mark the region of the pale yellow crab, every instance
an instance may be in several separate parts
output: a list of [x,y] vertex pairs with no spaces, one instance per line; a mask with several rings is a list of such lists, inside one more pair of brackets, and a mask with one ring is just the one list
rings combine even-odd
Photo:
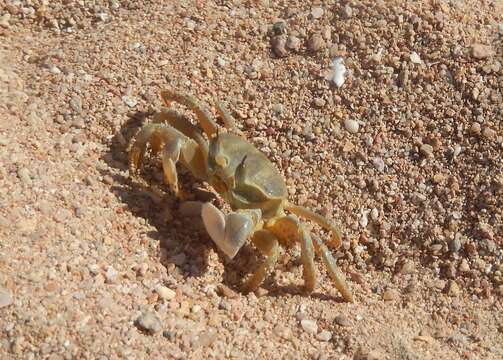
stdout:
[[[176,165],[180,161],[197,179],[208,182],[231,207],[234,212],[225,215],[211,203],[204,204],[202,208],[202,218],[207,231],[220,250],[232,259],[249,238],[257,249],[265,256],[265,260],[248,280],[244,284],[244,292],[253,291],[258,288],[265,278],[273,269],[278,258],[280,244],[288,248],[299,241],[301,248],[301,257],[305,290],[312,292],[316,283],[316,272],[314,262],[315,251],[320,256],[327,267],[329,275],[346,301],[352,302],[353,298],[343,275],[336,267],[336,262],[328,248],[319,237],[311,234],[295,215],[300,216],[312,221],[331,232],[331,244],[335,249],[341,245],[341,233],[333,222],[303,207],[291,204],[287,199],[287,188],[283,177],[267,157],[242,137],[229,113],[219,103],[217,109],[227,129],[238,134],[217,132],[217,125],[210,112],[193,97],[167,90],[161,92],[161,96],[167,107],[174,101],[186,106],[194,111],[203,130],[209,140],[206,140],[200,128],[194,125],[185,117],[171,109],[165,109],[156,115],[153,122],[143,126],[132,145],[129,154],[130,170],[133,174],[140,166],[148,144],[153,154],[160,154],[162,162],[165,181],[176,195],[180,195]],[[285,210],[293,214],[285,214]]]

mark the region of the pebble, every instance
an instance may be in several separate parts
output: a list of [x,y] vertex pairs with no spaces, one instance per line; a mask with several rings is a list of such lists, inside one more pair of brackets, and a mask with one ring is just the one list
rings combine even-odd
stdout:
[[305,331],[310,334],[316,334],[318,330],[318,327],[316,321],[307,319],[303,319],[305,320],[301,320],[301,326],[303,329]]
[[49,72],[56,75],[61,73],[61,71],[56,65],[52,64],[48,67]]
[[0,17],[0,26],[6,28],[10,27],[10,23],[9,22],[11,16],[8,12]]
[[109,19],[109,15],[107,13],[101,12],[97,14],[96,17],[99,21],[104,22],[105,22]]
[[288,56],[288,53],[286,49],[286,41],[285,36],[281,35],[277,36],[276,36],[271,39],[271,47],[274,54],[279,58],[283,58]]
[[112,283],[116,282],[118,276],[118,272],[111,266],[108,266],[107,270],[105,274],[105,278],[107,283]]
[[300,50],[301,45],[301,41],[298,37],[294,36],[289,36],[286,43],[286,47],[291,50],[297,52]]
[[470,267],[468,261],[466,259],[462,259],[459,265],[459,271],[463,272],[467,272],[470,271]]
[[77,113],[81,113],[82,111],[82,101],[80,97],[76,96],[74,96],[70,101],[70,107]]
[[455,238],[451,240],[448,242],[448,246],[449,250],[453,253],[457,253],[461,248],[461,243],[458,237],[455,237]]
[[276,115],[280,115],[282,114],[284,110],[284,106],[281,104],[275,104],[273,105],[272,105],[271,109]]
[[3,308],[8,306],[12,304],[13,302],[13,298],[11,293],[8,289],[1,287],[0,288],[0,308]]
[[332,337],[332,333],[330,331],[324,330],[322,331],[316,335],[316,339],[320,341],[328,342]]
[[314,101],[314,105],[319,108],[320,108],[324,107],[326,103],[324,99],[320,98],[315,98]]
[[317,33],[315,33],[309,38],[308,43],[308,49],[312,52],[317,52],[324,48],[326,44],[325,43],[321,34]]
[[416,52],[412,52],[410,55],[410,59],[412,63],[417,64],[421,64],[422,62],[421,58],[419,56]]
[[448,283],[447,293],[449,296],[456,297],[460,294],[461,291],[458,284],[453,280]]
[[371,217],[371,218],[373,221],[377,221],[379,217],[379,213],[377,208],[373,208],[370,213]]
[[372,159],[372,163],[374,166],[379,172],[383,172],[385,168],[385,164],[382,158],[378,157],[375,157]]
[[420,151],[422,155],[429,158],[433,157],[433,148],[431,145],[427,144],[422,144],[420,148]]
[[217,294],[224,297],[232,299],[238,298],[239,296],[239,294],[234,291],[224,284],[219,283],[216,289],[217,290]]
[[162,285],[158,285],[155,289],[160,298],[166,301],[172,300],[176,295],[176,292],[173,290],[167,287]]
[[346,4],[343,9],[343,14],[345,18],[351,18],[353,15],[353,10],[349,4]]
[[344,315],[337,315],[334,320],[335,323],[341,326],[346,327],[350,326],[351,324],[348,318]]
[[20,179],[22,182],[27,184],[31,183],[31,179],[29,171],[27,168],[22,168],[18,170],[17,174]]
[[383,295],[383,299],[386,301],[391,301],[395,300],[399,298],[399,294],[396,290],[392,289],[388,289],[384,291]]
[[498,133],[494,130],[488,127],[485,127],[483,131],[482,130],[482,135],[485,139],[492,140],[496,138],[497,134]]
[[324,13],[324,12],[323,8],[319,7],[316,7],[311,10],[311,14],[314,19],[318,19],[322,17]]
[[331,69],[330,72],[326,75],[325,79],[332,82],[333,83],[339,88],[344,84],[347,71],[346,67],[345,67],[343,58],[339,57],[337,57],[332,61],[331,65]]
[[354,134],[358,133],[359,129],[359,124],[357,121],[350,119],[345,119],[344,122],[344,126],[347,131],[353,134]]
[[484,59],[489,57],[493,55],[493,51],[491,47],[491,46],[486,45],[478,43],[472,45],[471,50],[472,56],[476,59]]
[[400,273],[403,274],[410,274],[414,272],[415,268],[414,262],[409,260],[404,262],[400,270]]
[[152,312],[148,311],[146,311],[141,314],[136,321],[136,325],[141,329],[151,334],[157,333],[157,332],[161,331],[162,327],[162,324],[160,320],[156,314]]
[[137,101],[136,100],[132,98],[127,96],[123,96],[122,99],[125,104],[129,107],[132,108],[136,106],[137,105]]

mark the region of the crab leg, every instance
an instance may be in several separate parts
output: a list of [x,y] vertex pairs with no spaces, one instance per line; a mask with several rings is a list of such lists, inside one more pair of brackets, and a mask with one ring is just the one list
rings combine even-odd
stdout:
[[131,172],[135,172],[141,165],[146,149],[148,143],[150,145],[154,154],[161,152],[165,180],[175,194],[180,195],[178,184],[178,178],[176,168],[176,163],[180,160],[192,173],[197,178],[202,179],[206,179],[206,171],[204,157],[198,144],[193,140],[174,128],[166,124],[153,123],[144,126],[138,134],[129,154],[129,162]]
[[161,92],[161,96],[166,105],[169,107],[172,101],[174,101],[186,106],[194,111],[201,126],[206,134],[210,138],[216,133],[217,129],[217,125],[208,109],[201,105],[193,96],[179,93],[169,90],[165,90]]
[[320,238],[314,235],[313,235],[315,247],[316,252],[320,255],[328,270],[329,275],[334,282],[336,287],[342,295],[347,302],[354,302],[353,297],[346,282],[345,277],[338,269],[336,265],[336,262],[332,255],[330,251]]
[[289,211],[299,216],[314,222],[323,228],[330,231],[332,234],[329,245],[335,249],[337,249],[342,243],[342,236],[338,226],[328,219],[304,207],[292,204],[287,202],[284,208]]
[[283,216],[272,220],[266,224],[266,228],[276,235],[282,243],[284,243],[288,246],[292,241],[296,241],[300,242],[301,248],[301,259],[303,266],[303,271],[304,285],[307,292],[312,292],[316,284],[316,269],[314,261],[314,249],[312,240],[309,232],[300,222],[295,216]]
[[243,135],[241,131],[236,125],[236,123],[234,117],[230,114],[228,110],[224,105],[223,103],[219,102],[216,105],[217,111],[219,115],[222,119],[226,128],[231,130],[239,135]]
[[256,290],[264,280],[266,277],[273,269],[276,264],[279,254],[279,242],[275,235],[270,232],[271,231],[261,229],[255,232],[252,237],[252,241],[257,248],[266,258],[252,276],[247,280],[243,286],[243,291],[246,293]]

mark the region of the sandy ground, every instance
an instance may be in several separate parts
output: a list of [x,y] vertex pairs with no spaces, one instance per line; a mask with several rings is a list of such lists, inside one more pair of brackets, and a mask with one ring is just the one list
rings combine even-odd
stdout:
[[[503,359],[503,14],[503,1],[224,1],[89,1],[32,1],[4,0],[0,2],[0,355],[1,359],[144,359],[148,358],[331,359]],[[159,163],[152,159],[141,172],[150,185],[146,187],[129,177],[126,150],[132,135],[161,108],[159,91],[165,87],[195,95],[211,108],[216,100],[224,100],[248,139],[268,155],[286,177],[291,200],[339,221],[344,233],[344,245],[334,252],[354,294],[355,302],[348,305],[338,294],[318,258],[318,286],[313,294],[304,294],[299,248],[282,250],[278,266],[256,294],[241,295],[238,284],[262,259],[251,246],[242,249],[234,261],[227,261],[213,245],[191,203],[179,202],[163,184]],[[205,184],[195,183],[184,173],[183,186],[193,199],[223,205]],[[339,56],[348,70],[340,88],[332,81],[331,64]]]

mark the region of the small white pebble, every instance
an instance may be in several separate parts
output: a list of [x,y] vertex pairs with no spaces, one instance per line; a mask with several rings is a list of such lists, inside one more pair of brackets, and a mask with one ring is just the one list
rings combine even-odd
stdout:
[[196,25],[196,23],[192,20],[188,19],[186,22],[186,25],[188,29],[192,31],[193,30],[195,29]]
[[117,280],[118,272],[111,266],[109,266],[105,274],[106,282],[109,283],[113,283]]
[[171,289],[162,285],[158,285],[155,289],[156,293],[157,292],[161,299],[165,300],[169,300],[173,299],[176,295],[175,291],[174,291]]
[[57,66],[52,64],[53,65],[50,65],[48,69],[49,69],[50,73],[55,74],[56,74],[56,75],[61,73],[61,71]]
[[369,211],[368,210],[364,210],[359,220],[359,223],[362,228],[366,228],[368,224],[368,218],[367,216]]
[[109,19],[109,15],[107,13],[101,12],[96,15],[97,19],[103,22],[105,22]]
[[338,57],[332,61],[331,67],[331,71],[327,74],[326,79],[332,82],[339,88],[344,84],[345,80],[345,76],[347,72],[347,70],[343,62],[343,58],[339,57]]
[[463,148],[459,145],[456,145],[454,148],[453,154],[455,158],[456,157],[461,153],[462,149]]
[[127,96],[123,96],[122,99],[127,106],[131,108],[135,107],[137,105],[137,101],[134,99]]
[[318,19],[322,17],[324,12],[323,8],[319,7],[316,7],[311,10],[311,14],[314,19]]
[[218,57],[217,59],[217,63],[220,67],[224,68],[222,67],[225,67],[226,63],[226,60],[224,58],[220,57]]
[[379,213],[377,208],[374,208],[372,209],[370,214],[373,221],[377,221],[379,216]]
[[100,267],[96,264],[90,264],[92,265],[88,265],[89,272],[93,275],[96,275],[100,273]]
[[410,59],[412,63],[417,64],[421,64],[422,62],[421,58],[420,57],[416,52],[412,52],[410,55]]
[[303,319],[305,320],[301,320],[301,326],[303,329],[305,331],[310,334],[314,334],[313,335],[317,333],[318,329],[316,321],[307,319]]
[[359,130],[359,124],[357,121],[350,119],[345,119],[344,122],[344,126],[347,131],[353,134],[356,134]]
[[332,333],[330,331],[324,330],[323,330],[316,336],[316,340],[317,339],[320,341],[328,342],[332,337]]
[[372,162],[374,166],[377,170],[381,172],[384,171],[385,167],[385,165],[383,159],[379,157],[374,157],[372,160]]

